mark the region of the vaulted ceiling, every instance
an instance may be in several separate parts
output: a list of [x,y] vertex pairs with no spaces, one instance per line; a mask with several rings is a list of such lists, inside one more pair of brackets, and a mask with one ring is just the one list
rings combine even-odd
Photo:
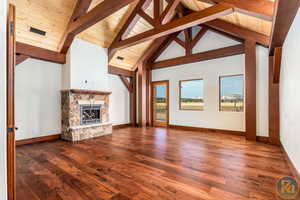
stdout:
[[[16,13],[17,41],[39,47],[55,51],[59,51],[59,45],[64,33],[67,29],[68,23],[76,4],[76,0],[9,0],[12,4],[16,5]],[[89,28],[76,36],[79,38],[88,41],[106,48],[110,46],[116,36],[123,26],[138,2],[137,0]],[[258,16],[251,16],[246,13],[235,12],[231,14],[221,18],[226,21],[268,36],[270,36],[272,27],[272,20],[263,18]],[[132,69],[151,44],[152,40],[124,49],[117,51],[113,58],[111,59],[110,64],[125,69]],[[217,0],[181,0],[182,4],[187,8],[196,11],[204,9],[212,5]],[[142,18],[140,18],[127,37],[131,37],[137,34],[153,28],[147,21]],[[30,27],[33,27],[45,31],[47,35],[43,36],[29,31]],[[89,10],[93,8],[105,0],[92,0]],[[145,11],[149,16],[153,16],[153,4],[151,3],[149,7]],[[168,5],[164,0],[164,8]],[[117,57],[123,57],[123,60],[117,59]],[[261,0],[266,2],[272,0]]]

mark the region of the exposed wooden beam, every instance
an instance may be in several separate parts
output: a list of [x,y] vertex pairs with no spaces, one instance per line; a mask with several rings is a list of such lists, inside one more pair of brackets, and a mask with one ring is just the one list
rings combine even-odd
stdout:
[[178,5],[180,2],[180,0],[170,0],[166,8],[163,12],[160,17],[161,23],[164,24],[168,22],[174,15],[175,9]]
[[274,2],[273,2],[269,0],[200,0],[200,1],[211,4],[220,3],[226,3],[231,4],[235,7],[235,11],[249,15],[260,18],[265,20],[272,21],[274,14],[273,7],[274,9]]
[[209,27],[208,27],[210,31],[211,31],[226,37],[232,40],[234,40],[238,42],[244,43],[245,40],[243,38],[237,37],[231,34],[229,34],[225,32]]
[[[170,35],[160,43],[156,50],[151,52],[148,51],[149,57],[148,55],[147,61],[148,63],[152,63],[165,51],[168,47],[177,37],[180,32],[175,32],[177,33],[174,33]],[[181,40],[180,41],[183,43]]]
[[280,120],[279,101],[279,85],[277,82],[276,85],[273,81],[274,73],[273,69],[274,63],[274,58],[273,56],[269,56],[269,142],[276,145],[280,145]]
[[153,15],[156,23],[156,25],[160,25],[161,23],[160,16],[163,11],[163,0],[153,0],[153,13],[154,11]]
[[197,12],[192,13],[188,15],[163,25],[157,26],[151,30],[142,33],[119,42],[111,46],[110,49],[118,50],[126,48],[143,42],[161,37],[176,32],[192,27],[199,24],[207,22],[222,16],[227,15],[233,12],[233,10],[231,6],[227,4],[218,4],[216,5]]
[[117,67],[110,65],[108,67],[108,73],[117,75],[121,75],[127,77],[132,77],[134,76],[134,72],[132,71],[131,71]]
[[297,13],[299,6],[299,0],[288,0],[290,1],[282,0],[276,0],[275,3],[275,16],[273,22],[271,37],[270,49],[269,50],[269,55],[273,56],[274,54],[274,49],[277,47],[282,47],[289,30]]
[[245,82],[246,90],[245,88],[246,93],[245,96],[245,110],[246,130],[246,138],[249,140],[256,140],[256,41],[246,40],[245,43]]
[[19,54],[17,54],[16,57],[16,65],[17,65],[23,62],[29,58],[31,57],[25,55]]
[[185,51],[187,56],[191,55],[192,53],[192,49],[191,45],[192,41],[192,32],[191,28],[186,29],[184,30],[185,38]]
[[137,96],[136,97],[137,92],[136,89],[137,91],[136,85],[137,81],[136,80],[136,73],[134,73],[134,75],[131,79],[131,84],[133,89],[131,93],[130,94],[130,121],[132,126],[136,126],[137,120],[136,116],[137,112],[136,110],[137,108],[136,104]]
[[217,30],[233,35],[237,37],[245,39],[252,40],[266,47],[268,47],[270,43],[270,37],[266,35],[261,34],[250,30],[222,20],[218,19],[204,23],[208,26]]
[[174,40],[174,41],[184,48],[185,48],[185,42],[183,42],[180,38],[176,37],[172,39]]
[[127,89],[130,93],[133,92],[133,86],[127,78],[123,75],[119,75],[120,78],[123,83]]
[[100,3],[94,8],[79,18],[71,24],[68,30],[68,33],[71,33],[76,35],[90,27],[97,23],[101,20],[109,16],[131,3],[135,1],[136,0],[117,0],[119,1],[104,0],[104,1]]
[[273,83],[279,83],[280,79],[281,64],[282,52],[282,47],[276,47],[275,49],[273,65]]
[[[129,34],[132,29],[136,24],[140,18],[140,15],[138,15],[138,11],[142,9],[147,9],[149,6],[151,2],[151,0],[140,0],[133,11],[132,12],[119,32],[113,41],[112,44],[114,44],[118,42],[122,39],[123,39]],[[108,56],[108,62],[110,62],[115,54],[117,52],[115,51],[109,51]]]
[[[173,34],[156,39],[153,42],[146,52],[142,55],[134,66],[133,69],[133,71],[137,71],[138,67],[139,66],[146,62],[146,63],[150,61],[151,63],[153,58],[155,60],[167,47],[180,32],[175,32]],[[179,17],[175,15],[172,19],[165,19],[166,22],[169,22],[170,20],[174,20],[178,18]],[[183,8],[176,12],[179,13],[183,12]],[[173,7],[169,9],[175,9],[175,7]],[[170,3],[171,0],[167,1]],[[178,6],[182,7],[180,5],[180,4]]]
[[197,34],[192,41],[191,46],[191,48],[195,47],[195,46],[203,36],[204,36],[208,29],[206,26],[203,26],[199,32]]
[[[142,55],[134,66],[133,69],[133,71],[137,71],[138,67],[144,63],[150,61],[151,62],[153,58],[154,58],[154,60],[162,53],[173,40],[173,38],[177,37],[177,35],[181,32],[175,32],[173,34],[156,39],[153,42],[144,54]],[[178,18],[179,17],[175,16],[169,20],[174,20]],[[157,56],[156,58],[153,57],[154,54],[158,55]],[[166,45],[163,44],[167,42],[166,41],[170,42]]]
[[237,45],[208,51],[190,55],[191,56],[184,56],[170,59],[156,62],[152,64],[152,69],[158,69],[162,68],[175,66],[185,64],[215,59],[230,56],[242,54],[245,52],[245,46],[241,44],[242,45]]
[[144,127],[147,126],[147,88],[148,70],[149,72],[147,65],[144,64],[146,63],[142,63],[138,66],[137,77],[138,81],[137,79],[138,84],[137,88],[138,88],[138,111],[138,123],[140,127]]
[[25,56],[28,56],[34,58],[48,61],[63,64],[65,64],[66,60],[66,55],[61,53],[37,47],[23,43],[19,42],[17,42],[16,45],[16,52],[17,54],[21,54]]
[[[143,55],[142,55],[134,66],[133,69],[133,71],[136,71],[140,65],[149,59],[149,58],[154,52],[158,51],[159,46],[166,40],[168,39],[168,36],[163,36],[165,37],[159,38],[155,40],[154,41]],[[138,80],[138,77],[137,78]]]
[[155,20],[142,10],[139,10],[138,13],[139,16],[141,17],[151,25],[154,27],[156,24],[155,25],[156,21]]
[[76,35],[68,32],[68,30],[71,24],[84,14],[85,14],[88,9],[90,5],[92,0],[77,0],[77,2],[75,8],[71,17],[68,24],[67,29],[64,34],[60,43],[59,48],[61,53],[67,53],[67,52],[73,41]]

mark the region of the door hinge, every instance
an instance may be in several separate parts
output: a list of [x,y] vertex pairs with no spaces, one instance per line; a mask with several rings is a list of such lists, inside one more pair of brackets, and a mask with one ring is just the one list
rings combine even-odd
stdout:
[[7,128],[7,133],[13,132],[15,129],[13,128]]
[[15,128],[7,128],[7,132],[10,133],[8,132],[13,132],[18,130],[18,127],[13,127]]
[[13,35],[14,33],[14,22],[12,20],[10,23],[10,34]]

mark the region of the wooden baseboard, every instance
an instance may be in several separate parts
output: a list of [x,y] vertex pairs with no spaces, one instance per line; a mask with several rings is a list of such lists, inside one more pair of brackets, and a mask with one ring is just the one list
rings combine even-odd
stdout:
[[258,136],[256,137],[258,142],[262,142],[267,144],[271,144],[270,139],[269,141],[269,137],[263,136]]
[[25,139],[16,141],[16,146],[20,146],[23,145],[36,143],[49,141],[53,140],[57,140],[60,139],[61,135],[62,134],[54,134],[56,135],[45,136],[34,138]]
[[[56,135],[45,136],[34,138],[25,139],[16,141],[16,146],[20,146],[23,145],[36,143],[49,141],[54,140],[60,139],[61,138],[61,134],[54,134]],[[113,130],[115,130],[128,127],[132,125],[129,123],[127,124],[115,125],[111,128],[113,128]]]
[[293,163],[289,157],[283,145],[281,144],[280,146],[282,150],[282,151],[284,154],[285,159],[287,162],[290,169],[291,170],[294,177],[295,178],[297,179],[298,183],[300,183],[300,175]]
[[184,130],[188,131],[192,131],[207,132],[219,133],[226,134],[236,135],[240,136],[244,136],[245,134],[245,132],[239,131],[224,130],[218,129],[205,128],[195,127],[186,126],[174,125],[168,125],[168,128]]
[[115,125],[114,124],[112,128],[114,129],[112,130],[116,130],[129,127],[133,125],[129,123],[126,124]]

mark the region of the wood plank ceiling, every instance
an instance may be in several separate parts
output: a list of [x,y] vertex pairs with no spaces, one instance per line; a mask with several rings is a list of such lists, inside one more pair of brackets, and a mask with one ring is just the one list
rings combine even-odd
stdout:
[[[76,0],[10,0],[10,3],[16,5],[16,13],[17,41],[29,44],[35,46],[55,51],[58,51],[59,45],[75,6]],[[120,30],[135,7],[138,1],[135,2],[127,6],[91,27],[78,35],[77,38],[85,40],[101,46],[101,47],[108,48]],[[132,69],[146,50],[151,45],[152,41],[148,41],[119,51],[118,51],[110,62],[111,65],[126,69]],[[234,13],[221,18],[229,22],[249,29],[269,36],[271,32],[272,22],[240,13]],[[212,5],[196,0],[181,0],[184,6],[195,11],[199,11]],[[152,26],[141,17],[138,22],[127,37],[130,37],[143,32],[152,28]],[[47,32],[45,36],[38,35],[29,31],[30,27],[37,28]],[[153,16],[153,4],[152,3],[145,11],[148,15]],[[93,8],[104,0],[93,0],[89,9],[89,10]],[[123,60],[118,59],[117,57],[123,57]],[[167,6],[166,0],[163,6]]]

